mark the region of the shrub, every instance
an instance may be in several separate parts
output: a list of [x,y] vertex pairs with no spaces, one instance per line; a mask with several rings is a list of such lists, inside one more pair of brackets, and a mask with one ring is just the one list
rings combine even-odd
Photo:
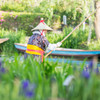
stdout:
[[5,37],[9,38],[9,40],[1,44],[0,45],[0,50],[2,51],[1,54],[3,51],[4,55],[6,52],[6,55],[11,55],[15,52],[17,51],[17,50],[14,45],[14,43],[19,43],[23,41],[25,41],[25,33],[22,29],[22,31],[18,31],[18,33],[17,33],[14,31],[7,31],[6,29],[6,31],[2,29],[2,31],[0,31],[1,38],[7,38]]
[[[36,24],[37,26],[40,20],[41,17],[42,19],[42,16],[47,24],[48,18],[44,15],[46,14],[38,13],[29,13],[25,12],[21,13],[15,12],[3,12],[2,15],[3,15],[3,19],[6,21],[2,23],[1,28],[12,30],[16,29],[20,31],[20,30],[24,30],[27,36],[33,35],[32,34],[32,33],[31,29],[35,27],[36,27]],[[52,24],[50,25],[53,25],[53,22],[56,22],[58,18],[59,21],[59,17],[58,16],[54,16],[54,17],[51,21]]]

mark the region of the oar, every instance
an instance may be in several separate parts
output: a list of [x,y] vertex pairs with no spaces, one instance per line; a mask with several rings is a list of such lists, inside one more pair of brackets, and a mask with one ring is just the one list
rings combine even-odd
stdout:
[[[73,31],[69,33],[61,42],[61,43],[69,37],[76,29],[80,26],[92,15],[96,12],[96,10],[93,12],[88,16],[87,17],[86,19],[85,19],[78,25],[72,30]],[[45,58],[54,50],[52,50],[43,57]]]

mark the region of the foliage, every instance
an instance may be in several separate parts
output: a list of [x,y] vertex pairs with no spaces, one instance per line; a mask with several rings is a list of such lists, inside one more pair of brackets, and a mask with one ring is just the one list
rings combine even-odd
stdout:
[[23,5],[20,5],[17,3],[12,4],[6,3],[3,5],[2,4],[1,10],[6,11],[24,11],[25,9],[25,5],[23,8]]
[[[92,42],[95,38],[96,37],[94,31],[92,33],[92,37],[91,42],[88,46],[86,42],[87,40],[88,34],[89,32],[87,28],[84,32],[82,29],[79,29],[77,30],[69,37],[65,40],[61,46],[61,47],[66,48],[82,49],[95,50],[99,50],[100,48],[99,44],[100,44],[98,40],[98,42],[94,41],[96,42]],[[9,40],[1,44],[0,45],[0,50],[4,53],[8,52],[8,54],[15,53],[13,52],[18,52],[14,45],[14,43],[26,43],[26,38],[25,40],[26,35],[24,34],[26,34],[24,30],[20,31],[11,31],[10,29],[10,31],[2,29],[1,28],[0,34],[1,38],[9,38]],[[59,33],[61,34],[51,32],[46,34],[46,36],[49,42],[52,43],[56,43],[64,39],[72,30],[72,28],[70,27],[68,28],[66,27],[63,32],[64,33]]]
[[[41,100],[39,99],[45,100],[53,98],[65,99],[73,100],[74,97],[74,99],[76,98],[80,100],[80,98],[87,100],[86,98],[90,97],[91,99],[91,100],[95,100],[92,98],[99,98],[99,89],[99,71],[94,69],[92,69],[93,63],[91,62],[88,64],[86,66],[89,66],[87,67],[86,68],[84,62],[79,65],[76,64],[71,62],[70,63],[66,62],[67,63],[61,62],[63,63],[53,62],[47,62],[49,61],[45,59],[43,63],[38,63],[36,60],[35,62],[31,56],[26,59],[24,59],[22,55],[15,54],[13,57],[7,57],[3,58],[2,63],[0,59],[0,82],[1,82],[0,86],[0,90],[2,90],[2,92],[0,92],[0,98],[2,98],[2,100],[6,100],[8,98],[11,100],[16,99],[23,100],[21,99],[30,100]],[[68,85],[70,86],[65,87],[63,84],[64,80],[70,75],[74,75],[75,79]],[[96,74],[92,74],[92,72],[93,70],[93,73],[97,73]],[[6,91],[3,89],[5,86]],[[91,98],[91,94],[92,94],[93,97]],[[89,69],[89,75],[88,73],[87,75],[88,71]],[[87,71],[87,73],[85,72],[82,71]],[[91,77],[90,75],[91,72]]]
[[74,25],[74,26],[78,24],[79,22],[80,20],[81,22],[81,16],[82,16],[81,12],[77,10],[79,8],[77,6],[81,5],[79,3],[79,1],[74,1],[73,3],[73,0],[71,0],[68,2],[64,0],[63,1],[62,3],[62,0],[58,1],[60,2],[56,1],[55,3],[54,10],[54,14],[59,14],[61,17],[61,22],[63,18],[63,15],[66,15],[67,19],[67,25],[69,26],[70,25]]
[[35,13],[35,15],[32,13],[22,12],[24,13],[10,12],[4,12],[2,13],[3,19],[6,21],[2,22],[1,27],[2,28],[12,30],[17,30],[15,29],[20,30],[24,30],[26,34],[27,35],[31,35],[32,34],[31,29],[37,25],[38,24],[41,17],[46,17],[42,14]]
[[2,38],[9,38],[9,40],[1,44],[0,45],[0,49],[2,52],[0,53],[4,52],[3,53],[9,54],[8,55],[17,51],[14,45],[14,43],[17,43],[22,42],[22,44],[25,40],[25,33],[22,29],[22,31],[18,31],[18,33],[14,31],[9,31],[2,29],[0,32],[1,39]]
[[[47,18],[47,24],[50,25],[51,24],[50,21],[52,20],[53,14],[53,6],[50,1],[49,3],[47,0],[43,0],[40,4],[38,8],[37,6],[34,11],[37,12],[41,12],[41,13],[45,14],[45,15]],[[36,10],[37,11],[35,11],[35,10]]]
[[[24,80],[29,80],[30,83],[34,83],[37,88],[36,87],[35,93],[35,97],[33,96],[32,98],[35,100],[41,99],[46,100],[46,98],[50,97],[50,89],[51,91],[50,84],[50,80],[49,78],[47,79],[44,72],[46,70],[43,70],[43,64],[40,64],[36,62],[33,62],[33,59],[30,59],[30,58],[26,60],[25,61],[21,60],[21,58],[16,55],[16,56],[12,61],[12,58],[9,64],[9,59],[7,60],[6,58],[3,64],[3,67],[7,70],[9,70],[1,76],[3,77],[1,78],[0,79],[1,81],[2,79],[2,84],[0,84],[0,88],[1,90],[4,85],[6,89],[7,87],[8,89],[8,91],[4,92],[3,91],[1,95],[0,93],[0,96],[2,99],[2,100],[6,100],[6,96],[5,98],[2,98],[2,96],[6,95],[5,94],[11,99],[9,100],[13,100],[15,98],[17,99],[19,96],[19,100],[22,100],[22,98],[27,99],[27,97],[21,94],[21,90],[20,92],[21,86],[21,81]],[[3,84],[4,81],[5,84]],[[8,67],[5,67],[6,66]],[[29,66],[31,67],[28,67]],[[9,91],[11,92],[8,92]]]
[[27,3],[29,2],[23,0],[19,1],[21,0],[14,0],[16,1],[12,0],[8,0],[10,1],[4,0],[4,2],[1,1],[0,4],[1,2],[1,8],[0,6],[1,10],[6,11],[12,11],[19,12],[28,11],[33,8],[31,6],[35,5],[33,4],[35,3],[31,1],[32,4],[31,5]]
[[[35,0],[1,0],[0,3],[0,10],[4,10],[5,11],[0,11],[0,38],[5,38],[5,37],[9,38],[9,40],[1,44],[0,43],[0,48],[1,56],[4,54],[7,55],[4,57],[0,57],[0,99],[3,100],[49,100],[53,99],[70,100],[78,100],[82,99],[85,100],[99,100],[100,98],[99,91],[100,89],[100,85],[99,87],[100,82],[99,77],[100,79],[99,67],[100,65],[96,66],[95,64],[95,67],[92,61],[88,66],[84,64],[86,60],[82,63],[79,65],[71,63],[73,62],[67,63],[69,62],[63,63],[65,62],[59,63],[58,61],[56,62],[50,62],[45,59],[44,58],[44,62],[40,63],[36,61],[35,62],[31,56],[26,59],[25,60],[22,54],[13,54],[18,51],[16,49],[14,46],[14,43],[25,43],[25,39],[26,35],[28,36],[32,35],[31,29],[35,27],[39,22],[41,17],[43,17],[45,21],[48,25],[53,26],[51,27],[55,29],[57,23],[57,28],[61,28],[61,23],[63,18],[63,14],[67,16],[67,26],[64,28],[63,33],[60,34],[52,32],[47,32],[50,34],[46,34],[46,36],[50,43],[56,43],[62,40],[73,30],[75,26],[79,24],[90,12],[94,10],[94,6],[93,1],[89,0],[54,0],[41,0],[36,3]],[[69,37],[64,41],[61,47],[65,48],[86,49],[95,50],[100,49],[100,42],[98,41],[93,42],[88,45],[86,44],[89,32],[88,21],[90,20],[88,20],[86,25],[87,25],[85,30],[82,30],[82,26],[78,29]],[[74,81],[73,79],[70,84],[66,87],[63,84],[64,80],[71,75],[75,76],[74,77]],[[96,38],[94,30],[92,30],[92,37],[91,41],[94,41]],[[94,20],[93,17],[92,20]]]
[[[34,13],[20,12],[21,13],[17,12],[1,12],[2,17],[3,15],[2,19],[5,20],[0,23],[1,24],[0,27],[5,29],[12,30],[20,30],[18,31],[23,30],[24,30],[26,35],[28,36],[32,35],[32,33],[31,29],[33,29],[37,24],[38,26],[38,24],[40,20],[41,17],[42,19],[42,16],[47,24],[48,18],[45,14],[41,13]],[[54,16],[52,20],[51,21],[53,26],[53,20],[55,23],[58,19],[59,21],[59,16]]]
[[[68,63],[49,62],[46,60],[45,59],[43,63],[39,63],[36,61],[34,61],[32,57],[28,57],[27,59],[24,59],[22,55],[14,54],[14,56],[12,57],[7,56],[3,58],[2,63],[0,59],[0,83],[1,82],[0,86],[0,90],[2,90],[2,92],[0,94],[0,98],[2,98],[2,100],[6,100],[8,97],[10,100],[17,99],[22,100],[22,98],[26,100],[29,99],[36,100],[43,99],[41,100],[46,100],[52,98],[62,98],[62,99],[66,97],[66,90],[64,86],[63,87],[63,83],[65,79],[68,75],[73,74],[73,67],[74,69],[72,62]],[[5,86],[6,91],[3,89]],[[57,90],[54,89],[55,86]],[[3,69],[2,71],[1,69],[2,67]],[[79,65],[82,66],[82,64]],[[28,93],[27,95],[25,94]],[[24,88],[24,92],[23,90]],[[60,92],[61,91],[63,92]],[[55,94],[52,94],[53,93]]]
[[[83,28],[78,29],[74,32],[62,43],[61,47],[66,48],[82,49],[89,49],[88,45],[87,44],[87,40],[89,32],[88,28],[88,26],[84,32],[82,29]],[[56,43],[64,39],[73,29],[72,27],[65,27],[63,31],[64,32],[59,34],[57,33],[50,33],[46,35],[48,36],[46,36],[50,43]],[[95,39],[96,35],[95,37],[95,33],[96,32],[92,31],[92,37],[91,35],[92,40]],[[100,48],[98,47],[99,48],[94,48],[96,49]],[[95,47],[95,44],[94,45]]]
[[75,77],[73,81],[69,84],[70,85],[66,87],[66,91],[67,99],[71,100],[75,99],[73,100],[81,100],[79,99],[85,100],[89,100],[89,99],[93,100],[97,99],[95,100],[99,100],[100,98],[99,92],[100,88],[99,83],[100,85],[100,79],[99,81],[100,75],[100,71],[99,67],[98,67],[92,64],[95,64],[91,61],[88,67],[84,67],[84,68],[83,70],[78,72],[78,71],[77,69],[74,73],[74,77]]
[[51,21],[53,17],[54,16],[56,15],[61,16],[61,17],[60,21],[62,21],[63,17],[62,19],[63,15],[65,15],[67,16],[67,24],[70,25],[74,25],[74,26],[76,25],[87,16],[87,14],[94,10],[94,2],[89,0],[85,1],[87,0],[82,1],[78,0],[77,1],[71,0],[54,0],[46,1],[48,0],[43,0],[36,2],[33,0],[23,1],[25,0],[18,1],[20,0],[14,1],[9,0],[12,2],[5,1],[7,2],[3,3],[1,1],[2,6],[1,4],[1,10],[10,11],[17,11],[15,12],[24,11],[34,13],[42,13],[46,16],[48,25],[51,25],[52,23]]
[[89,50],[100,50],[100,41],[98,40],[99,41],[94,41],[92,40],[88,47]]

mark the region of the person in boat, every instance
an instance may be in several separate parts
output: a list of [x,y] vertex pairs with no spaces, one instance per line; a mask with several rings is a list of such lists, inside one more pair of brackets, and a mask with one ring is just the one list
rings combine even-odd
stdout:
[[32,55],[35,60],[42,62],[41,61],[43,62],[43,56],[45,51],[50,50],[56,50],[54,49],[58,47],[63,43],[59,42],[55,44],[53,44],[49,43],[49,42],[45,36],[45,35],[47,32],[48,31],[54,30],[48,26],[44,21],[43,18],[41,18],[40,23],[33,29],[31,30],[33,30],[33,34],[29,39],[27,44],[27,48],[25,54],[25,56],[23,57],[27,58],[27,55],[33,54]]

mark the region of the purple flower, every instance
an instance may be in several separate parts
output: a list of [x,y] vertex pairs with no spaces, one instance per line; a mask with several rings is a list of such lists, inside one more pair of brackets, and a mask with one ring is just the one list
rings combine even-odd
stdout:
[[97,66],[96,71],[96,73],[99,73],[99,68]]
[[5,73],[5,69],[6,68],[2,67],[0,68],[0,72]]
[[92,70],[93,66],[93,61],[90,61],[89,66],[88,64],[88,68]]
[[97,73],[95,74],[99,74],[99,68],[98,67],[93,71]]
[[87,66],[85,67],[86,71],[89,71],[89,68]]
[[40,18],[40,16],[37,17]]
[[5,73],[5,69],[6,68],[2,67],[2,61],[0,59],[0,73]]
[[29,82],[30,81],[26,80],[22,82],[22,88],[25,89],[29,86]]
[[24,59],[28,58],[27,57],[27,53],[24,54]]
[[6,71],[6,70],[2,65],[2,61],[0,59],[0,79],[1,77]]
[[0,59],[0,67],[2,67],[2,63]]
[[5,20],[4,19],[0,19],[0,22],[5,22]]
[[21,87],[20,94],[29,98],[30,98],[34,97],[34,93],[35,85],[30,83],[29,80],[24,80],[22,83]]
[[11,18],[13,15],[11,12],[10,14]]
[[33,97],[34,96],[34,92],[32,91],[26,91],[25,96],[29,98]]
[[90,73],[87,71],[83,70],[82,72],[82,76],[87,79],[91,78],[90,77]]
[[15,19],[19,16],[17,14],[14,19]]

